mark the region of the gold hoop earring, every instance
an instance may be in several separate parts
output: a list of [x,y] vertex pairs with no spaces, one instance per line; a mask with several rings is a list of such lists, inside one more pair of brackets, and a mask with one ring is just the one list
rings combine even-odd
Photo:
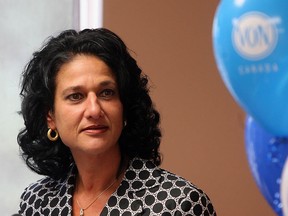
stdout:
[[[57,140],[59,136],[58,131],[56,130],[52,130],[50,127],[47,132],[47,138],[51,141],[53,142]],[[52,134],[53,131],[55,134],[55,136],[50,135]]]

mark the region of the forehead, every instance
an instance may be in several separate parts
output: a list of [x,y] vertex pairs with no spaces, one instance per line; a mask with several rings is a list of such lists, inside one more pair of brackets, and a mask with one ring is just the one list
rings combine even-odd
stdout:
[[110,67],[103,61],[99,58],[95,56],[91,55],[75,55],[69,62],[65,63],[60,67],[56,76],[56,84],[64,80],[78,79],[85,78],[89,77],[95,79],[102,77],[110,78],[114,80],[115,80],[115,75]]

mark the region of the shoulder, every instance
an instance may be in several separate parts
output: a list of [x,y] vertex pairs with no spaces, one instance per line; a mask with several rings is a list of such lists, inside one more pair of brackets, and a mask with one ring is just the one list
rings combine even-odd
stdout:
[[59,185],[60,181],[57,181],[49,177],[45,177],[31,184],[27,187],[25,189],[22,195],[21,196],[21,200],[26,200],[24,201],[31,199],[31,197],[37,196],[41,197],[45,194],[47,194],[47,192],[52,191],[56,188],[57,188],[57,185]]
[[[168,171],[160,168],[162,177],[161,181],[161,185],[162,197],[158,196],[158,199],[162,200],[165,196],[170,197],[170,202],[175,204],[175,208],[177,212],[182,214],[187,213],[194,215],[217,216],[213,205],[210,199],[206,193],[201,189],[184,178]],[[167,201],[165,204],[167,208]]]
[[73,180],[75,176],[71,176],[68,178],[57,180],[47,177],[41,179],[29,185],[24,191],[21,196],[20,207],[19,213],[26,215],[36,215],[40,214],[43,209],[49,206],[54,206],[58,205],[61,201],[66,202],[72,199],[72,191],[74,184]]
[[135,192],[135,196],[141,200],[142,200],[144,206],[151,210],[154,214],[160,214],[168,212],[174,212],[175,215],[194,215],[217,216],[212,203],[207,194],[201,189],[184,178],[180,176],[158,167],[150,161],[137,158],[131,161],[130,166],[126,174],[128,188]]
[[36,214],[38,209],[40,209],[42,203],[45,197],[49,191],[53,190],[53,187],[58,183],[52,179],[48,177],[41,179],[31,184],[27,187],[25,189],[21,196],[20,207],[20,213],[25,213],[25,215],[31,215]]

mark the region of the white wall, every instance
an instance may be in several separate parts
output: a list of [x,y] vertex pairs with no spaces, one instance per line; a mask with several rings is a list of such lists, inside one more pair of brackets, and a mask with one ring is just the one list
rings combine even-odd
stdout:
[[0,102],[0,168],[2,171],[0,179],[0,203],[1,215],[11,215],[18,212],[19,198],[25,187],[32,182],[42,177],[31,172],[20,158],[18,145],[16,139],[19,129],[23,126],[22,117],[17,114],[20,108],[19,85],[20,75],[25,65],[32,55],[33,52],[38,49],[46,38],[63,30],[73,27],[73,1],[71,0],[9,0],[0,0]]

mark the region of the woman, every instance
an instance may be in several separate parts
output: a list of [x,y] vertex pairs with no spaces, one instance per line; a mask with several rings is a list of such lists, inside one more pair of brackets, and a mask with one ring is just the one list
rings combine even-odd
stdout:
[[149,95],[148,80],[129,53],[123,41],[112,32],[106,29],[87,30],[78,32],[71,30],[65,31],[55,38],[51,38],[39,51],[35,53],[23,72],[21,93],[22,99],[21,109],[25,124],[25,128],[18,134],[18,142],[21,148],[23,157],[30,169],[46,177],[27,187],[21,197],[19,213],[23,215],[88,215],[216,215],[213,206],[206,194],[184,179],[158,167],[161,163],[159,148],[161,133],[159,127],[159,114],[155,109]]

